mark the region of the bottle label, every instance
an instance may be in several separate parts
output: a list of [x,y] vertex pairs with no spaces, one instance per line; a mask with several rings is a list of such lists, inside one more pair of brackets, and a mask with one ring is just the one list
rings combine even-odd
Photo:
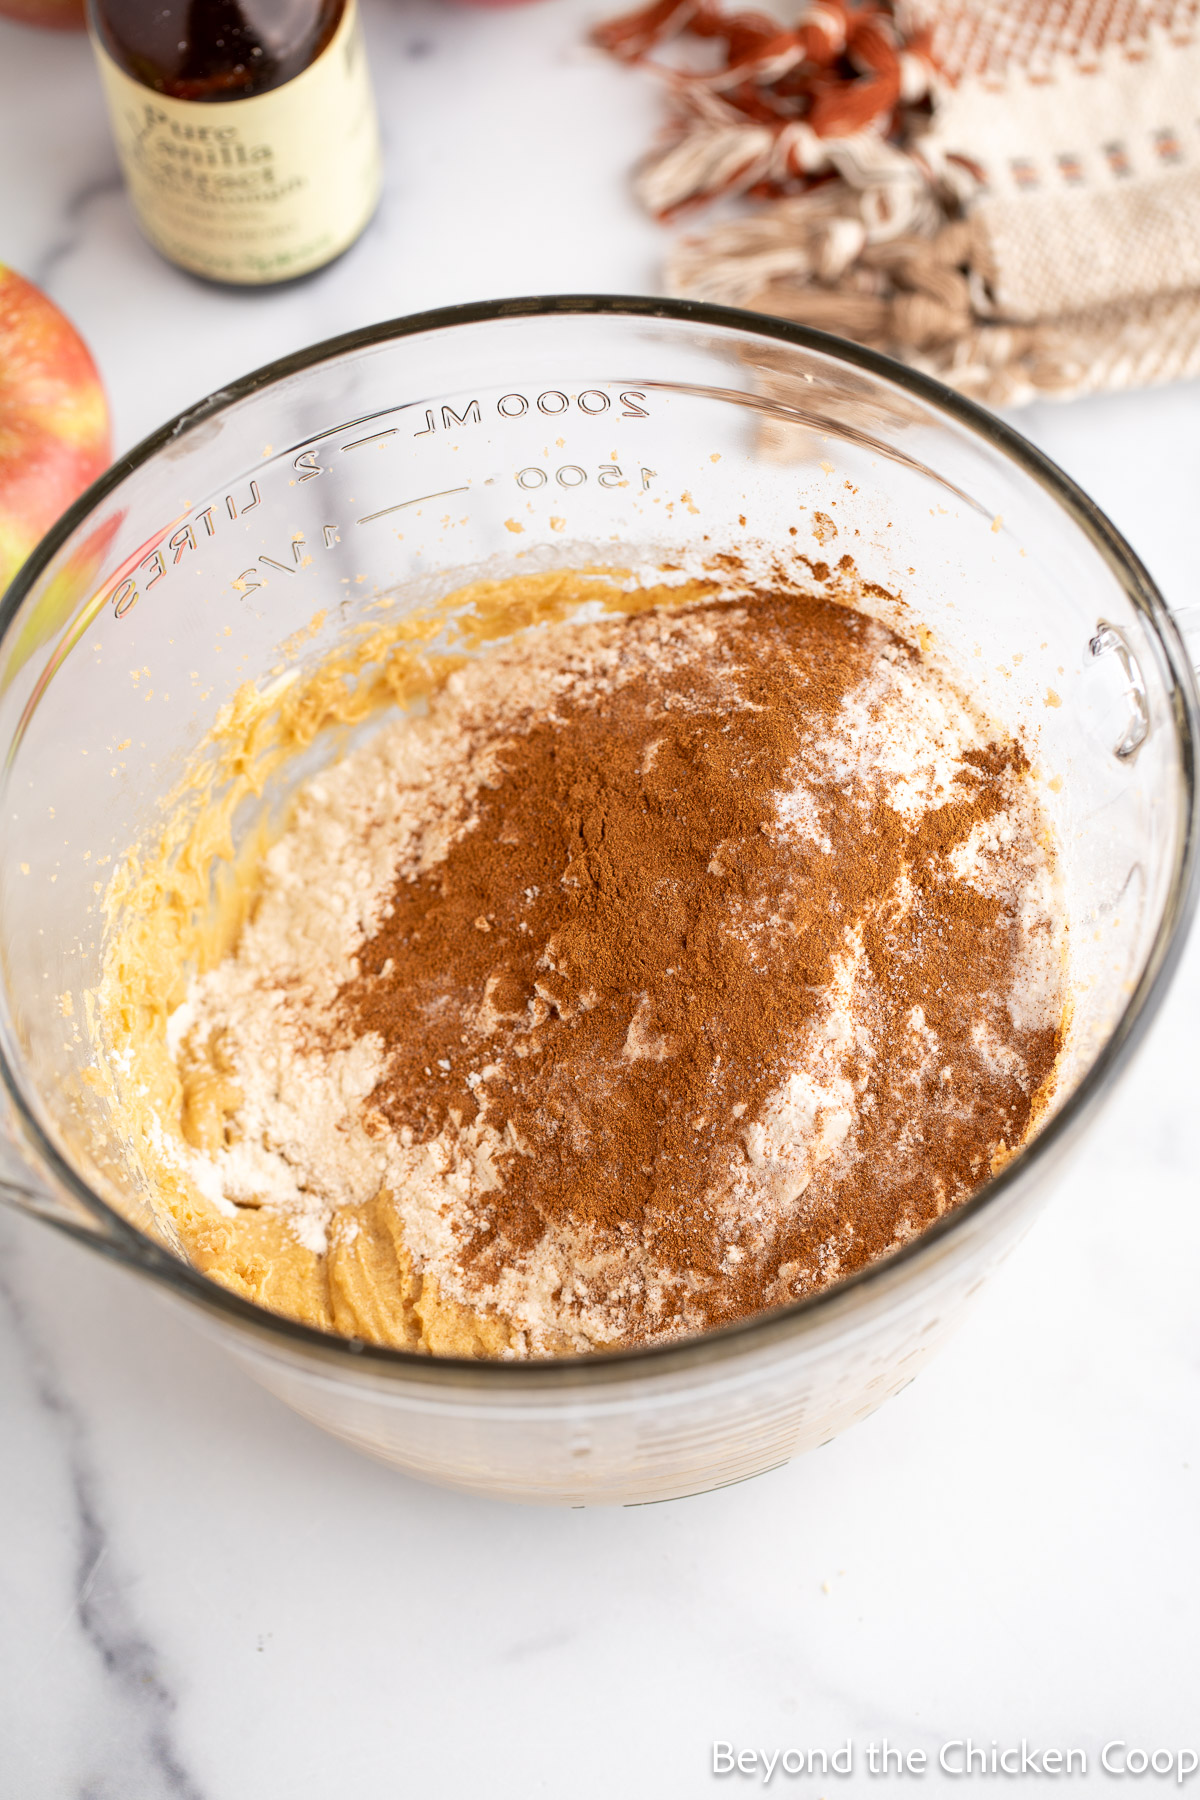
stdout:
[[147,237],[166,256],[187,270],[221,281],[250,285],[277,282],[319,268],[344,250],[360,234],[377,204],[381,178],[378,132],[356,1],[350,0],[332,40],[309,68],[279,89],[248,99],[217,102],[182,101],[155,93],[128,77],[93,38],[112,121],[117,149],[136,214]]

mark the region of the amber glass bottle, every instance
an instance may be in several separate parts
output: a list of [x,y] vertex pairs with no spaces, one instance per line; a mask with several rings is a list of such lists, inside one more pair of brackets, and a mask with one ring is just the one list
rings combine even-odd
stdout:
[[334,259],[357,238],[375,209],[380,183],[378,132],[355,0],[91,0],[89,22],[122,165],[140,224],[152,243],[179,266],[215,281],[261,286],[307,274]]

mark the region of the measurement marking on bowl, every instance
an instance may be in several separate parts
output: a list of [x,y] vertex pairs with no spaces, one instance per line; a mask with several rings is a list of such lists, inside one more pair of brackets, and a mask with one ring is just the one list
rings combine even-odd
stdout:
[[[518,486],[527,491],[535,490],[546,485],[550,478],[548,471],[535,464],[516,471],[514,478]],[[566,464],[554,471],[554,478],[558,485],[567,489],[583,485],[588,479],[587,473],[580,465]],[[601,487],[626,487],[630,484],[620,465],[612,462],[600,465],[596,480]],[[656,478],[658,472],[642,466],[639,470],[643,492],[648,490],[652,479]]]
[[339,446],[342,452],[348,452],[372,443],[397,435],[397,427],[392,427]]
[[[302,535],[298,534],[292,540],[293,565],[302,566],[305,561],[309,560],[303,554],[307,540]],[[266,554],[260,554],[258,561],[263,564],[280,570],[293,576],[297,569]]]
[[[241,512],[243,516],[253,510],[262,503],[262,497],[258,483],[254,480],[250,480],[249,484],[250,492],[252,497],[249,503],[242,505]],[[239,515],[238,508],[232,494],[226,494],[226,508],[231,521],[235,521]]]
[[411,506],[461,492],[469,491],[469,483],[464,485],[407,500],[365,516],[355,521],[359,526]]

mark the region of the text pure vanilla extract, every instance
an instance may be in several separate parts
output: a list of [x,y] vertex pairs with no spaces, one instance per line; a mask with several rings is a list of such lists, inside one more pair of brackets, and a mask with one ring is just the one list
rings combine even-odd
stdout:
[[381,174],[377,122],[355,0],[173,0],[150,6],[143,0],[92,0],[89,22],[120,159],[140,226],[158,250],[182,268],[211,280],[246,286],[265,286],[309,273],[336,259],[360,235],[377,205]]

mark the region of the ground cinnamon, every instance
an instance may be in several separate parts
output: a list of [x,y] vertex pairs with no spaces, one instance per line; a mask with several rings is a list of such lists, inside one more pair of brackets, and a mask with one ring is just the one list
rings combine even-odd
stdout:
[[[630,1247],[620,1293],[621,1340],[721,1322],[791,1298],[866,1263],[962,1199],[1025,1134],[1060,1045],[1054,1021],[1025,1019],[1012,998],[1031,948],[1018,909],[1031,846],[1013,837],[1013,881],[982,883],[954,859],[995,822],[1010,833],[1029,770],[1016,743],[1000,741],[958,757],[946,791],[914,818],[888,800],[873,769],[856,765],[839,722],[882,658],[919,663],[918,653],[861,613],[806,595],[764,595],[687,611],[688,631],[708,626],[704,657],[649,670],[505,728],[490,777],[441,863],[397,882],[379,927],[360,947],[357,974],[338,995],[339,1030],[382,1040],[386,1072],[370,1101],[377,1128],[420,1142],[486,1123],[502,1135],[501,1186],[486,1194],[462,1232],[462,1264],[483,1300],[500,1270],[530,1253],[549,1231],[571,1231],[582,1247]],[[807,1069],[791,1107],[810,1105],[813,1153],[805,1165],[776,1150],[778,1106]],[[852,972],[853,1008],[830,1001]],[[804,818],[790,818],[788,796],[803,790]],[[992,873],[1008,853],[992,844]]]

